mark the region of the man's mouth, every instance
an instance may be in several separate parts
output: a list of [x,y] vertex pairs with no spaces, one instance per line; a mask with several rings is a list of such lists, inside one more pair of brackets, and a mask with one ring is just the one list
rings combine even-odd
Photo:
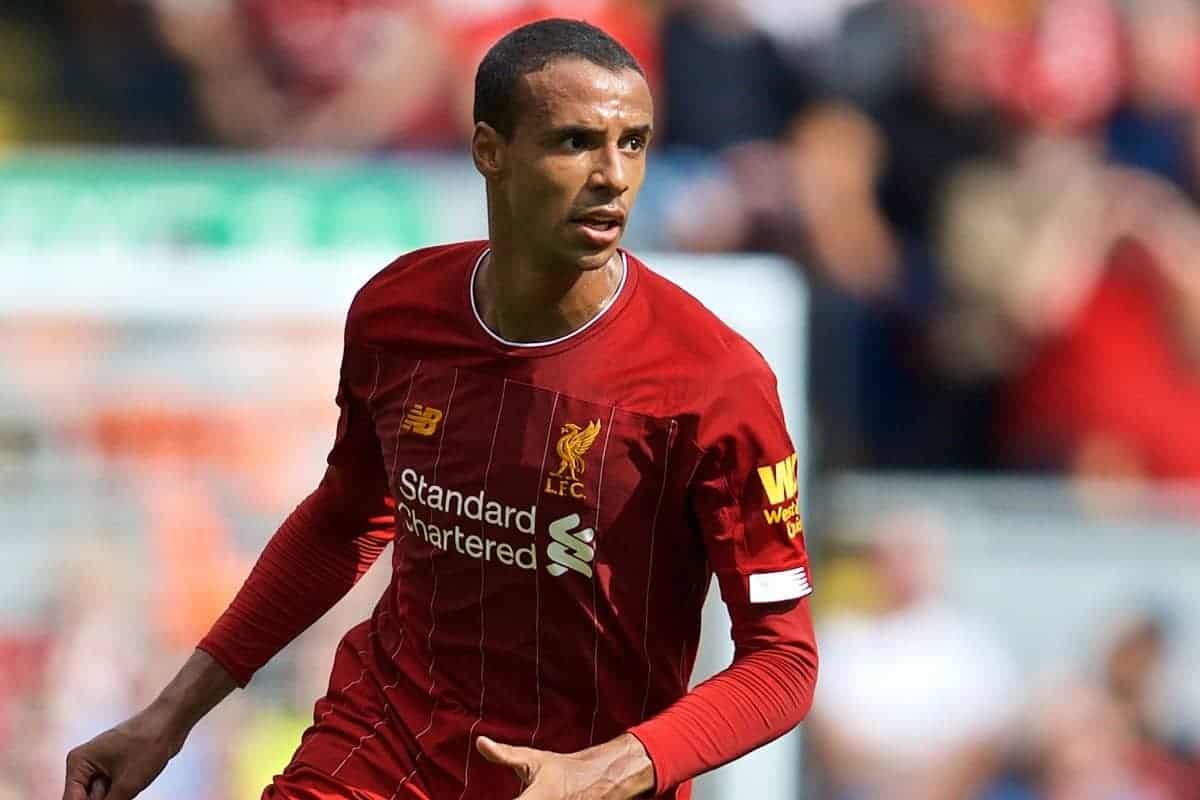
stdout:
[[593,230],[602,231],[609,231],[619,227],[619,222],[612,220],[576,219],[576,223]]
[[606,210],[602,212],[595,212],[579,215],[571,218],[571,222],[575,229],[589,247],[602,249],[613,246],[621,236],[624,220],[623,212]]
[[624,212],[618,209],[605,208],[587,212],[572,217],[572,222],[599,232],[607,232],[623,226],[625,218]]

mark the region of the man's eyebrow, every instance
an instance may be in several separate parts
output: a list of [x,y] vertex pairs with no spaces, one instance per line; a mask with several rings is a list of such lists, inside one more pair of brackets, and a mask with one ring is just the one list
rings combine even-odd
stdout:
[[592,136],[603,135],[605,129],[579,124],[572,124],[551,128],[547,133],[547,139],[556,140],[578,135],[585,136]]
[[[546,135],[547,139],[555,141],[572,136],[603,136],[606,128],[600,127],[593,127],[582,124],[571,124],[556,127],[549,129]],[[648,139],[653,132],[653,126],[648,123],[624,129],[622,135],[639,135]]]

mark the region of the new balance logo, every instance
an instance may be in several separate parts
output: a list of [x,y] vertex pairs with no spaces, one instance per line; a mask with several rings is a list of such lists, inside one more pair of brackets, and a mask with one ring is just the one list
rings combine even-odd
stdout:
[[443,419],[443,412],[438,409],[420,404],[414,404],[408,411],[400,427],[402,432],[409,432],[424,436],[431,436],[436,432],[438,424]]
[[594,531],[590,528],[577,531],[573,529],[582,523],[579,515],[574,513],[549,523],[549,533],[552,540],[547,549],[547,557],[553,563],[547,564],[547,570],[552,576],[560,577],[570,570],[591,578],[593,573],[591,565],[595,552],[591,544],[594,538]]

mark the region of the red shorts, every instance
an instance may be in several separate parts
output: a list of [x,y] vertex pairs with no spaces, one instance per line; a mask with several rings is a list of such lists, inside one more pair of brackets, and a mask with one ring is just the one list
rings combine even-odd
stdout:
[[288,800],[390,800],[430,800],[427,794],[410,784],[405,784],[390,796],[352,786],[341,780],[304,765],[297,766],[293,763],[282,775],[276,776],[272,784],[264,790],[263,799]]
[[371,644],[368,623],[363,623],[350,631],[339,644],[327,693],[315,704],[313,725],[304,732],[300,745],[288,766],[263,792],[262,800],[430,800],[428,792],[420,785],[411,739],[388,711],[387,690],[371,667]]

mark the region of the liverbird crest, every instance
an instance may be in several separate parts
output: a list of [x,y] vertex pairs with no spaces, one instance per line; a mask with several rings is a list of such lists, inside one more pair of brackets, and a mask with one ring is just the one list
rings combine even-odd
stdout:
[[562,436],[558,440],[556,451],[560,459],[560,465],[553,475],[557,477],[568,477],[572,481],[577,481],[586,468],[583,457],[593,445],[601,429],[601,424],[598,419],[590,422],[583,428],[573,423],[566,423],[561,429]]

